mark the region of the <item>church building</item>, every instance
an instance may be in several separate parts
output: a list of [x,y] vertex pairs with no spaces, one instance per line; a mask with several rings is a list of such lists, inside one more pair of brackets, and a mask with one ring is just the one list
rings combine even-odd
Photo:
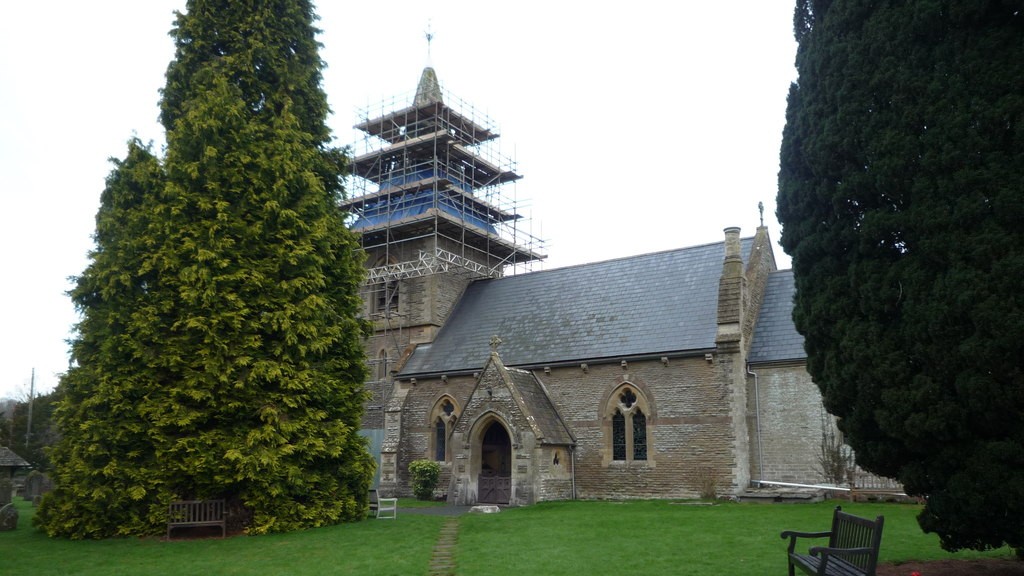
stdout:
[[688,498],[739,495],[759,480],[812,483],[823,480],[819,462],[823,435],[833,425],[805,368],[803,341],[791,322],[794,287],[791,271],[778,271],[768,230],[762,225],[748,237],[732,226],[707,244],[532,273],[528,268],[545,257],[539,241],[528,233],[508,191],[520,177],[513,162],[496,151],[497,129],[489,118],[441,89],[434,70],[427,67],[414,94],[365,112],[356,126],[365,136],[353,163],[356,185],[343,207],[367,254],[368,278],[363,291],[364,311],[375,330],[365,344],[372,373],[363,427],[379,463],[377,486],[382,495],[411,496],[408,463],[420,459],[436,460],[443,467],[439,493],[451,503],[524,505],[546,500],[585,498]]

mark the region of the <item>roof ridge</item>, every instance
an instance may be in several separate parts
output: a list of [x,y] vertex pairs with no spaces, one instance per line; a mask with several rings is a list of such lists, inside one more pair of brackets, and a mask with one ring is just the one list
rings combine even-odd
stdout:
[[[498,280],[517,277],[526,276],[579,268],[636,259],[672,253],[677,253],[723,245],[726,242],[722,241],[712,242],[697,245],[673,248],[638,254],[629,255],[612,258],[604,260],[598,260],[562,266],[510,276],[492,279],[490,280]],[[754,236],[741,237],[740,242],[754,241]]]

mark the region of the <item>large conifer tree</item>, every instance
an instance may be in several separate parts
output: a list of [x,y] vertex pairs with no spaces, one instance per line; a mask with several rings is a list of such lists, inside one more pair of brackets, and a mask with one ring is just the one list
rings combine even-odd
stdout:
[[796,15],[798,81],[791,88],[782,148],[778,207],[784,249],[792,256],[797,288],[795,323],[805,337],[809,369],[864,468],[901,480],[908,492],[928,497],[920,522],[924,530],[937,533],[947,549],[1024,546],[1024,372],[1020,366],[1024,353],[1024,134],[1024,13],[1020,2],[1005,0],[798,0]]
[[288,530],[358,518],[363,515],[374,463],[357,431],[364,403],[363,323],[357,319],[362,253],[337,208],[345,166],[344,153],[331,147],[311,3],[299,0],[190,0],[172,32],[178,51],[168,70],[161,108],[168,141],[162,162],[138,142],[130,142],[128,158],[115,164],[97,216],[96,248],[72,295],[83,316],[72,349],[75,363],[60,384],[66,396],[57,414],[64,437],[54,452],[59,488],[45,501],[38,518],[49,534],[79,537],[158,533],[165,527],[166,504],[174,499],[223,498],[251,533]]

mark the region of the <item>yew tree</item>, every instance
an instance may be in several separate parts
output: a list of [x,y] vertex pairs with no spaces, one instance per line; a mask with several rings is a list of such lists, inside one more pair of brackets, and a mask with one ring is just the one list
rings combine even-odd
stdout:
[[159,533],[165,529],[167,503],[178,499],[225,498],[232,518],[252,533],[283,531],[362,518],[374,465],[358,429],[365,399],[364,324],[358,317],[363,254],[337,206],[344,193],[341,180],[347,169],[344,152],[331,146],[312,3],[300,0],[230,1],[190,0],[172,30],[177,52],[167,71],[160,111],[168,142],[162,159],[134,140],[124,161],[115,161],[97,216],[96,248],[71,294],[82,318],[71,346],[74,364],[59,384],[64,397],[56,415],[64,437],[53,451],[58,487],[44,502],[37,519],[49,534],[76,538]]
[[937,533],[946,549],[1024,546],[1024,294],[1024,11],[1020,2],[1005,0],[799,0],[795,13],[798,80],[791,86],[781,154],[778,203],[783,248],[791,255],[797,289],[794,319],[805,340],[809,370],[862,467],[902,482],[908,493],[927,498],[918,522],[925,531]]

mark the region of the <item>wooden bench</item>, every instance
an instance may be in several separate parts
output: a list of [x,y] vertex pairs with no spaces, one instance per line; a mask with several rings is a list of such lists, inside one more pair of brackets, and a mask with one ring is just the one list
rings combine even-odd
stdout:
[[[807,532],[785,531],[780,534],[783,539],[789,538],[788,554],[788,575],[794,576],[796,567],[808,574],[818,576],[875,576],[884,520],[884,516],[878,516],[874,521],[843,512],[840,506],[835,508],[831,530],[827,532]],[[825,538],[829,538],[827,546],[815,546],[810,548],[807,554],[796,553],[795,549],[798,538]]]
[[226,524],[224,500],[193,500],[189,501],[177,501],[169,504],[167,538],[170,539],[172,529],[176,528],[210,526],[219,526],[222,531],[222,539],[226,534]]

